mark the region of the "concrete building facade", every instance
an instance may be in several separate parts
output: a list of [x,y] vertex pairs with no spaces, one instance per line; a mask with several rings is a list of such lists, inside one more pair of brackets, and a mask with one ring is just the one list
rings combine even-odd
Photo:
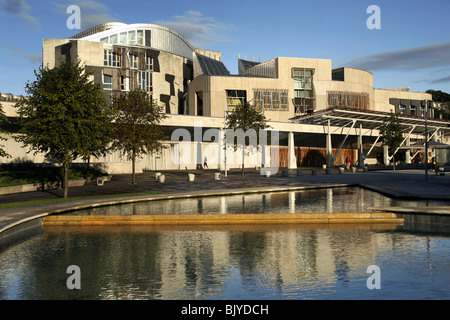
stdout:
[[[106,99],[110,101],[122,93],[135,89],[143,90],[155,101],[162,106],[168,117],[163,124],[168,135],[167,148],[141,159],[140,168],[145,170],[192,169],[202,165],[205,157],[214,158],[207,166],[212,169],[239,168],[241,163],[237,158],[239,152],[223,153],[224,116],[239,104],[247,102],[263,109],[272,131],[278,131],[279,143],[275,146],[266,146],[256,151],[248,151],[246,166],[269,166],[295,168],[305,165],[319,165],[317,161],[304,161],[303,150],[326,149],[330,154],[334,146],[337,153],[357,158],[357,150],[370,149],[371,154],[364,157],[366,163],[376,163],[380,161],[377,152],[384,152],[379,140],[379,132],[375,126],[365,129],[363,123],[356,125],[354,118],[346,118],[352,126],[318,123],[303,120],[325,111],[336,109],[349,110],[364,114],[393,112],[405,117],[423,118],[432,116],[433,111],[429,107],[425,115],[425,101],[432,101],[432,96],[426,93],[412,92],[406,87],[378,89],[373,87],[373,74],[367,71],[345,67],[333,69],[331,60],[277,57],[264,62],[238,58],[239,74],[232,75],[222,62],[220,52],[196,48],[175,31],[153,24],[140,24],[106,23],[87,30],[68,39],[43,39],[43,66],[53,68],[66,59],[80,62],[93,72],[93,81],[101,85]],[[127,172],[127,160],[118,152],[92,161],[105,164],[105,168],[112,172]],[[6,147],[13,157],[28,157],[22,152],[18,152],[18,146],[12,142]],[[410,131],[408,141],[423,140],[423,132]],[[3,107],[9,117],[15,117],[12,102],[4,102]],[[440,131],[435,136],[442,142],[446,142],[445,134],[446,126],[438,126]],[[343,160],[335,155],[332,165],[340,165]],[[189,157],[181,147],[182,143],[189,145]],[[252,152],[259,153],[256,161],[250,161]],[[214,133],[204,139],[208,129],[215,129]],[[189,133],[189,140],[181,139],[181,133]],[[43,157],[36,156],[31,160],[39,162]]]

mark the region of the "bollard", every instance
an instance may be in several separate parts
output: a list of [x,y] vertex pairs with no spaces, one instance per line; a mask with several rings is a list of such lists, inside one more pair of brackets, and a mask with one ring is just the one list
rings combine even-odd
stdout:
[[270,171],[266,171],[266,177],[269,178],[270,178],[271,174]]
[[165,175],[160,174],[158,177],[158,179],[160,183],[164,183],[165,181]]
[[158,173],[155,173],[155,179],[159,180],[158,179],[158,177],[162,174],[160,172],[156,172]]
[[344,173],[345,168],[343,167],[339,167],[339,173],[342,174]]
[[215,173],[215,180],[220,180],[221,178],[221,173]]
[[195,174],[188,174],[188,181],[194,181],[195,177]]
[[353,167],[351,168],[353,173],[356,173],[356,169],[358,168],[355,167]]

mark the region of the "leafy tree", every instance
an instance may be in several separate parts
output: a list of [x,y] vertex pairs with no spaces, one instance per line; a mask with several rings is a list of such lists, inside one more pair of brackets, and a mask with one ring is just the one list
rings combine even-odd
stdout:
[[438,102],[449,102],[450,100],[450,94],[443,92],[439,90],[430,90],[432,89],[426,91],[426,93],[428,93],[432,95],[432,97],[433,101]]
[[383,143],[385,145],[392,151],[393,161],[393,169],[395,172],[395,152],[400,146],[403,140],[403,135],[401,126],[398,119],[398,116],[392,113],[390,117],[385,119],[380,129],[380,132]]
[[[3,110],[1,103],[0,104],[0,133],[5,134],[5,135],[9,133],[1,127],[5,125],[9,123],[9,122]],[[10,157],[10,155],[4,150],[5,146],[1,145],[0,146],[0,157]],[[7,139],[3,137],[0,137],[0,140],[6,141]]]
[[136,184],[135,171],[135,163],[137,158],[144,154],[152,153],[159,150],[163,146],[162,142],[165,138],[162,128],[160,124],[166,117],[162,110],[162,106],[159,106],[148,97],[146,92],[139,90],[133,90],[129,92],[121,94],[118,98],[113,100],[113,108],[115,116],[114,120],[117,134],[114,144],[115,148],[119,148],[126,154],[128,159],[132,162],[132,184]]
[[[227,129],[239,130],[240,129],[245,133],[249,130],[254,130],[254,132],[259,138],[259,130],[265,129],[269,127],[266,122],[268,122],[262,110],[256,107],[251,105],[247,102],[248,103],[242,104],[237,106],[233,112],[227,113],[226,120],[226,125]],[[249,145],[245,138],[241,139],[242,143],[242,150],[243,154],[242,159],[242,164],[241,179],[244,179],[245,151],[245,144]],[[238,142],[234,146],[235,150],[238,148]]]
[[79,156],[85,157],[90,153],[103,149],[107,142],[111,123],[110,114],[107,110],[107,103],[99,85],[88,79],[92,74],[79,62],[75,63],[69,60],[61,62],[59,66],[52,69],[42,68],[35,72],[36,80],[32,82],[27,82],[25,89],[29,96],[17,103],[21,135],[16,139],[36,152],[41,152],[58,160],[64,169],[63,182],[64,197],[68,197],[68,171],[71,162]]

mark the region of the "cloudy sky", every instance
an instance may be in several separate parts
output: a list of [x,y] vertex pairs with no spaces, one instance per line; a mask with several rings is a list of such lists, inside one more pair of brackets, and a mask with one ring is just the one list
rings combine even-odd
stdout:
[[[15,94],[24,94],[25,82],[35,80],[34,70],[38,69],[41,62],[42,40],[49,38],[67,38],[89,27],[106,22],[114,21],[128,23],[155,23],[169,27],[185,36],[194,46],[222,52],[222,59],[232,74],[237,73],[237,55],[263,61],[276,57],[290,57],[332,59],[334,68],[345,66],[354,67],[373,72],[375,88],[399,86],[409,86],[414,91],[439,90],[450,92],[450,0],[341,0],[318,0],[312,1],[298,0],[260,1],[248,0],[206,1],[152,0],[142,1],[94,0],[0,0],[0,92],[9,92]],[[71,14],[66,13],[69,5],[78,5],[81,10],[81,30],[67,29],[67,21]],[[373,12],[366,9],[375,4],[380,10],[380,29],[367,28],[367,21],[375,23]]]

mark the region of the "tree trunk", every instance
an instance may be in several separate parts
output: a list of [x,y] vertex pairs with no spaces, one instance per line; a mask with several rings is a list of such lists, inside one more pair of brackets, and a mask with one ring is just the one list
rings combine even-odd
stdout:
[[393,155],[393,171],[396,171],[395,164],[395,155]]
[[68,197],[68,175],[69,165],[68,161],[64,161],[64,165],[63,163],[64,169],[63,186],[63,197],[66,198]]
[[133,185],[136,184],[135,173],[135,157],[133,157],[132,162],[132,183]]

